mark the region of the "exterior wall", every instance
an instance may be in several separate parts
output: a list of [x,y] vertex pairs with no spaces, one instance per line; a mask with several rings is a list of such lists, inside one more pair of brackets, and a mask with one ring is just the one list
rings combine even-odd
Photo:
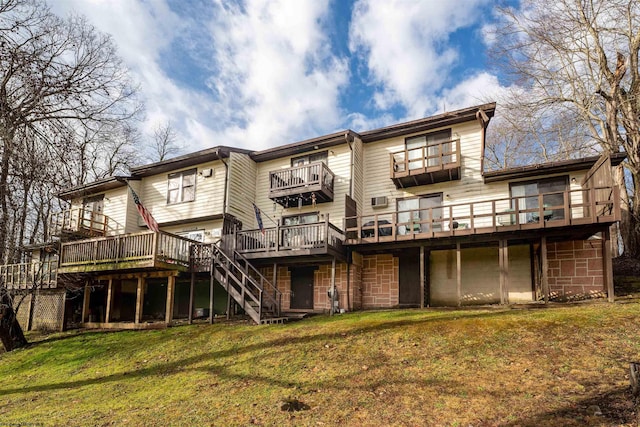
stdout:
[[[346,143],[341,145],[328,148],[327,166],[335,174],[334,185],[334,202],[319,203],[314,207],[310,205],[299,208],[295,206],[285,208],[276,203],[274,208],[274,202],[268,198],[270,184],[269,171],[291,168],[291,158],[315,153],[323,150],[312,151],[268,161],[257,163],[256,184],[255,190],[256,198],[256,203],[263,213],[263,223],[266,228],[273,227],[281,217],[290,215],[317,212],[321,215],[329,215],[330,222],[343,230],[342,224],[345,214],[344,210],[345,204],[345,195],[349,193],[351,153],[350,147]],[[253,229],[258,228],[254,217],[250,226],[243,225],[243,229]]]
[[552,299],[578,299],[605,296],[606,292],[604,288],[602,242],[601,240],[578,240],[564,242],[548,243],[547,249],[548,263],[548,281]]
[[227,203],[227,212],[233,215],[243,223],[243,229],[249,229],[254,228],[255,218],[254,210],[252,204],[256,199],[256,186],[252,185],[256,180],[257,165],[248,155],[234,152],[231,152],[229,162],[229,175]]
[[361,287],[362,297],[362,308],[365,309],[396,307],[399,303],[399,259],[389,254],[380,254],[376,255],[364,255],[362,261],[362,282]]
[[[492,304],[500,303],[500,286],[499,255],[497,246],[477,248],[461,248],[461,305]],[[438,250],[431,251],[429,268],[430,274],[429,286],[430,306],[458,306],[456,250]],[[509,265],[509,272],[507,289],[509,293],[509,302],[529,302],[533,300],[530,251],[528,245],[517,245],[508,247]]]
[[509,267],[509,274],[508,295],[510,303],[527,302],[532,302],[535,298],[533,287],[533,277],[531,268],[532,264],[531,255],[531,249],[530,245],[516,245],[508,247]]
[[352,263],[350,269],[350,287],[352,291],[352,301],[351,299],[352,310],[362,309],[363,307],[362,296],[363,298],[362,289],[362,280],[363,260],[363,256],[356,252],[352,252]]
[[[226,177],[226,169],[221,160],[201,164],[197,166],[195,196],[195,201],[172,204],[167,204],[168,172],[143,178],[141,182],[139,195],[145,206],[152,214],[155,219],[160,225],[164,222],[168,222],[186,219],[195,219],[223,213],[223,207],[224,189]],[[198,173],[209,168],[213,169],[213,175],[209,177],[204,177]],[[195,167],[190,167],[170,171],[174,173],[192,169]]]

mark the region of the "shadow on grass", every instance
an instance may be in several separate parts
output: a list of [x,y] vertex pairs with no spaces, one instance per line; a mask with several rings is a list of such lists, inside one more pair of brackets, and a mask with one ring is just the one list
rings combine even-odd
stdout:
[[[352,336],[436,322],[444,322],[456,319],[476,319],[514,314],[510,311],[483,312],[471,311],[469,312],[458,312],[451,316],[436,315],[427,317],[415,317],[416,312],[410,312],[405,316],[398,316],[398,320],[389,321],[388,319],[370,325],[362,326],[351,324],[331,332],[280,338],[268,341],[237,346],[233,345],[229,348],[197,355],[170,362],[162,363],[147,367],[95,378],[55,383],[35,385],[19,388],[0,389],[0,395],[7,395],[21,393],[47,391],[81,387],[89,385],[110,383],[133,378],[144,378],[156,375],[168,375],[187,370],[202,370],[231,378],[240,378],[247,379],[249,376],[240,376],[227,372],[226,368],[213,367],[199,368],[188,368],[192,365],[240,355],[263,349],[279,349],[284,346],[319,343],[340,337],[345,332]],[[103,332],[91,332],[77,335],[68,338],[99,335]],[[256,378],[256,380],[274,383],[274,378]],[[107,343],[100,343],[99,346],[104,348]],[[279,385],[287,385],[288,381],[283,381]],[[92,343],[81,343],[88,346],[95,345]],[[134,333],[143,333],[143,331],[135,331]],[[171,335],[171,340],[177,337]],[[228,367],[234,366],[227,363]]]
[[[531,417],[523,417],[503,425],[507,427],[516,427],[559,426],[610,426],[633,425],[636,417],[631,390],[627,387],[617,389],[605,394],[585,398],[567,405],[562,408],[541,413]],[[601,414],[594,413],[599,409]]]

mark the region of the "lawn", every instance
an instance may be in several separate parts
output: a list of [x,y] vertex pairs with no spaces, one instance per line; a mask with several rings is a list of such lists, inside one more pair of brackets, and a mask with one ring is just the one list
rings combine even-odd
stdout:
[[[446,426],[635,425],[634,409],[629,388],[628,363],[640,360],[640,301],[550,306],[536,309],[408,310],[351,313],[333,317],[321,316],[285,325],[258,326],[230,324],[180,326],[165,330],[109,332],[71,332],[43,337],[31,336],[35,343],[26,349],[0,355],[0,425],[132,425],[136,426],[195,425],[313,425],[352,425],[356,426],[423,425]],[[305,410],[290,412],[281,410],[289,399],[298,399]]]

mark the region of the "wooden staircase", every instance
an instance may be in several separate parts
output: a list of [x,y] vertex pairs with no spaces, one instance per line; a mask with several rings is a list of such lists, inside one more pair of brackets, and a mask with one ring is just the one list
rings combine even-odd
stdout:
[[[235,251],[230,254],[225,253],[220,243],[210,245],[201,245],[199,249],[199,256],[193,257],[200,260],[193,264],[197,271],[209,270],[214,279],[218,281],[228,293],[257,324],[274,323],[281,323],[286,321],[286,317],[281,317],[281,292],[256,269],[249,262],[243,255]],[[211,259],[208,268],[203,261],[207,258]]]

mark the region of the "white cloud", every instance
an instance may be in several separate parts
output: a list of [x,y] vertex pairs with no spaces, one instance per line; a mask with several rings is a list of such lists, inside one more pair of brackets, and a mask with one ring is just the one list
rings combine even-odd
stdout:
[[438,111],[446,110],[450,111],[484,103],[496,101],[497,98],[503,95],[506,88],[501,86],[496,76],[485,72],[481,72],[468,78],[451,88],[443,89],[437,101]]
[[433,112],[435,97],[448,82],[448,76],[453,67],[459,60],[459,53],[448,44],[449,36],[458,29],[472,24],[479,18],[478,7],[486,0],[469,0],[462,3],[437,0],[416,2],[399,0],[358,0],[354,7],[350,36],[350,48],[352,52],[362,56],[367,64],[373,85],[378,89],[373,99],[378,109],[385,110],[397,105],[405,106],[409,118],[421,117]]
[[220,108],[233,114],[224,118],[228,124],[231,120],[235,124],[219,131],[229,139],[229,143],[259,148],[287,143],[298,139],[316,136],[339,126],[341,119],[338,101],[340,88],[348,82],[348,68],[345,60],[335,57],[330,50],[330,42],[324,32],[323,21],[329,11],[327,1],[276,1],[257,0],[247,2],[244,8],[219,4],[216,19],[211,26],[212,38],[217,42],[213,48],[217,61],[218,69],[208,82],[217,95]]

